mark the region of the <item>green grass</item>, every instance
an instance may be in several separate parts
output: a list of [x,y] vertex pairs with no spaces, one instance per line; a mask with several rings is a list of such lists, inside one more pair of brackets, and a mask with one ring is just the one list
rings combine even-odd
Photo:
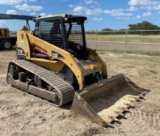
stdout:
[[[148,43],[160,43],[160,35],[146,35],[128,34],[127,37],[127,42],[133,42]],[[86,38],[87,40],[100,41],[108,41],[121,42],[125,42],[126,37],[125,34],[113,35],[102,35],[90,34],[86,34]]]
[[[129,53],[141,54],[156,55],[160,55],[160,48],[159,44],[146,44],[149,43],[160,43],[160,35],[139,35],[129,34],[127,35],[126,52]],[[125,35],[97,35],[97,36],[94,34],[88,34],[86,35],[87,41],[93,42],[93,44],[89,44],[88,46],[96,50],[102,51],[119,52],[125,52]],[[112,41],[117,43],[124,42],[124,46],[123,43],[119,44],[111,44],[111,45],[106,43],[106,47],[104,43],[101,45],[100,43],[95,45],[96,41]],[[129,42],[138,42],[133,45],[130,45]],[[136,44],[138,43],[145,43],[143,44]]]
[[[157,54],[157,56],[160,55],[160,46],[158,50],[158,46],[156,49],[152,49],[148,47],[137,48],[133,48],[129,47],[127,48],[126,49],[126,53],[142,54],[144,54],[156,56]],[[125,52],[123,47],[113,47],[115,46],[111,47],[98,47],[100,46],[94,47],[90,46],[90,48],[91,48],[98,51],[104,51],[115,52],[124,53]]]

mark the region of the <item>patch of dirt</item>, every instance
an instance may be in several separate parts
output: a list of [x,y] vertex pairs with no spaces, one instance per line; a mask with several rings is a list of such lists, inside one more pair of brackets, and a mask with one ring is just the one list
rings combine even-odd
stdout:
[[146,136],[159,136],[160,132],[160,67],[160,63],[156,63],[160,57],[153,57],[141,55],[129,54],[118,54],[110,53],[102,54],[101,56],[107,65],[109,77],[122,73],[135,82],[139,86],[151,90],[147,95],[145,101],[137,103],[135,108],[130,109],[131,112],[125,114],[126,119],[121,118],[121,124],[115,123],[113,128],[105,128],[100,126],[85,119],[75,115],[71,113],[68,107],[71,107],[71,103],[66,107],[59,108],[55,107],[51,104],[24,92],[21,91],[6,84],[5,78],[8,64],[11,60],[16,59],[16,54],[14,50],[12,51],[1,51],[0,54],[0,135],[3,136],[53,136],[60,136],[64,135],[69,136],[90,136],[94,135],[103,136],[122,136],[126,135],[139,136],[139,135]]

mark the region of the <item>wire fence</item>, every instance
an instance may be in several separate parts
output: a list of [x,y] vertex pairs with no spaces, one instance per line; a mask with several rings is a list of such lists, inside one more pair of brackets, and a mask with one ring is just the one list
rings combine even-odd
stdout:
[[87,44],[88,47],[98,50],[103,50],[116,52],[133,53],[143,54],[156,55],[160,55],[160,30],[140,30],[132,31],[126,30],[124,31],[112,31],[96,32],[88,33],[86,34]]

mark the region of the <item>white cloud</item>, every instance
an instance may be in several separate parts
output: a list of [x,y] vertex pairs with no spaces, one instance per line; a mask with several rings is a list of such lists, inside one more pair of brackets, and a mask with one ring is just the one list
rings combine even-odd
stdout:
[[94,9],[87,9],[86,12],[87,15],[97,15],[101,13],[102,13],[102,9],[100,8],[96,8]]
[[131,18],[129,17],[115,17],[118,19],[122,19],[129,20]]
[[87,8],[82,6],[75,6],[77,7],[73,8],[73,12],[80,13],[88,11],[87,10]]
[[23,2],[36,2],[38,0],[0,0],[0,5],[7,5],[11,6],[15,5],[20,4]]
[[151,0],[130,0],[128,3],[129,5],[134,6],[149,6],[159,4],[160,2]]
[[137,15],[136,18],[139,19],[141,18],[141,15]]
[[18,14],[16,10],[7,10],[6,14]]
[[159,5],[151,6],[150,6],[145,7],[149,10],[153,10],[160,11],[160,3]]
[[[157,11],[158,14],[160,10],[160,1],[156,0],[131,0],[127,3],[132,7],[129,8],[133,7],[137,8],[137,7],[141,10],[146,10],[151,11],[152,10]],[[145,14],[140,17],[145,16],[152,16],[149,14],[150,15],[146,14],[148,15]]]
[[136,18],[137,19],[139,19],[145,17],[152,16],[152,13],[150,12],[145,12],[141,15],[137,15]]
[[[102,9],[100,8],[93,8],[95,9],[91,8],[88,8],[84,6],[78,5],[76,6],[72,6],[74,7],[73,10],[74,13],[79,14],[93,15],[97,15],[101,13],[102,13]],[[71,4],[70,7],[72,7]]]
[[10,5],[10,6],[19,4],[25,0],[0,0],[0,5]]
[[[145,13],[141,14],[143,15],[138,15],[136,18],[138,19],[143,17],[152,16],[152,13],[149,11],[157,11],[158,14],[160,10],[160,1],[156,0],[131,0],[127,3],[131,6],[130,9],[131,12],[132,8],[133,7],[138,8],[137,11],[138,9],[141,10]],[[144,12],[145,11],[147,10],[149,12]],[[134,8],[133,9],[134,11]]]
[[36,2],[38,0],[28,0],[31,2]]
[[70,3],[69,7],[72,8],[75,6],[71,4]]
[[[99,5],[97,0],[85,0],[82,2],[78,4],[80,5],[76,5],[70,4],[69,7],[73,10],[69,12],[73,13],[72,12],[77,15],[81,14],[92,15],[96,15],[107,14],[116,18],[121,19],[138,19],[149,16],[152,16],[152,13],[149,11],[153,10],[160,11],[160,1],[156,0],[128,0],[129,8],[127,9],[110,9],[112,10],[105,9],[107,10],[102,9]],[[137,10],[141,10],[143,11],[141,15],[134,15],[134,11],[139,11]],[[101,18],[93,17],[92,20],[101,20]],[[147,10],[148,10],[148,12],[144,12]]]
[[102,18],[92,18],[92,20],[98,21],[102,21],[104,19]]
[[88,4],[92,4],[93,2],[93,0],[85,0],[85,3]]
[[31,11],[31,10],[35,11],[42,10],[44,8],[41,6],[37,6],[29,5],[25,3],[24,4],[15,6],[17,9],[27,11]]
[[133,6],[132,6],[127,10],[132,11],[137,11],[139,9],[137,7]]
[[150,12],[146,12],[142,14],[143,17],[152,16],[152,13]]
[[104,10],[103,12],[106,14],[112,14],[120,12],[123,12],[123,9],[114,9],[110,10]]
[[124,13],[123,9],[113,9],[111,10],[105,10],[103,13],[111,15],[111,16],[120,17],[132,16],[134,14],[130,13]]

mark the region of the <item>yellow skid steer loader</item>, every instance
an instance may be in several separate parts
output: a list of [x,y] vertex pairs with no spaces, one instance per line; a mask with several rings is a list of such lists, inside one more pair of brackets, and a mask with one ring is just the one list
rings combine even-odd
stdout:
[[61,106],[73,101],[71,110],[78,114],[83,116],[103,126],[110,126],[110,122],[117,121],[117,116],[123,116],[123,112],[127,111],[130,106],[133,106],[134,102],[143,98],[144,90],[137,86],[126,77],[123,75],[119,75],[109,78],[107,76],[107,69],[105,64],[95,51],[86,47],[86,42],[84,24],[87,18],[82,16],[77,16],[64,14],[45,17],[39,17],[34,19],[35,25],[35,31],[17,31],[17,59],[9,63],[7,77],[7,83],[15,87],[35,95],[52,102],[56,106]]

